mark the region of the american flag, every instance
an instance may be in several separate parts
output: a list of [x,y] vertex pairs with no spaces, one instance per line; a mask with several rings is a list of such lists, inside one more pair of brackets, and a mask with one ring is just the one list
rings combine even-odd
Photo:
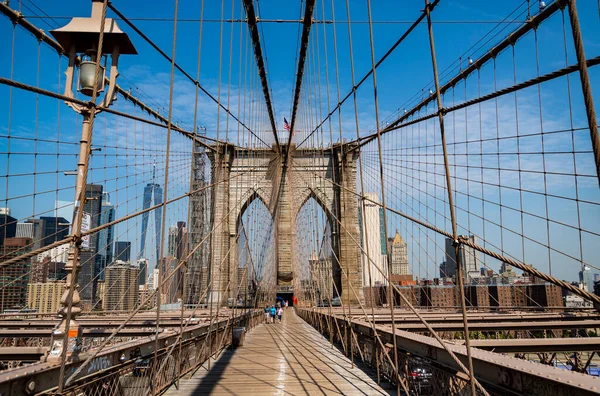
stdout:
[[284,118],[284,122],[283,126],[286,131],[290,131],[290,125],[285,117]]

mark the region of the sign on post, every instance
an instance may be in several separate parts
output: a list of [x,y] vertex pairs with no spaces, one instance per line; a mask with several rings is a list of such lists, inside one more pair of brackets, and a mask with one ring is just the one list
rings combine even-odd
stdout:
[[[91,218],[91,214],[84,212],[82,217],[81,226],[81,231],[82,233],[86,232],[90,230]],[[86,235],[82,237],[81,249],[85,250],[89,250],[90,248],[90,235]]]

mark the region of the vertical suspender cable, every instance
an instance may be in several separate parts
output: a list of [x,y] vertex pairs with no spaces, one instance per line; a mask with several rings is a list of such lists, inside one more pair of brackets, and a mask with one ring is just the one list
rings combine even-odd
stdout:
[[[333,42],[335,58],[335,68],[337,100],[339,104],[341,100],[339,76],[339,67],[337,45],[337,37],[335,19],[334,1],[332,0],[331,4],[332,10],[333,32]],[[345,163],[346,159],[344,151],[341,116],[341,112],[338,112],[338,123],[340,148],[339,159],[339,166],[340,178],[339,182],[343,184],[346,182],[344,172],[346,167]],[[347,355],[352,361],[352,365],[354,365],[353,357],[351,356],[351,342],[352,334],[348,335],[348,329],[350,329],[350,333],[352,333],[352,327],[350,326],[349,313],[347,316],[345,308],[343,312],[346,319],[346,326],[344,327],[346,339],[345,342],[347,345],[350,340],[350,344],[345,347]],[[346,191],[342,189],[340,192],[340,200],[339,205],[340,211],[343,211],[345,218],[347,214],[346,205]],[[348,271],[346,271],[346,286],[349,297],[350,285],[350,279]],[[342,249],[341,247],[338,256],[338,261],[341,267],[344,259]]]
[[[463,270],[460,255],[460,243],[457,232],[457,227],[450,174],[445,132],[444,129],[444,115],[439,82],[432,26],[430,12],[430,5],[429,0],[425,0],[425,5],[431,54],[438,109],[438,115],[444,160],[447,192],[448,192],[448,201],[451,218],[452,226],[453,241],[455,249],[456,267],[459,292],[461,303],[464,331],[465,345],[467,350],[468,360],[468,367],[470,379],[471,392],[473,396],[476,396],[476,385],[472,359],[465,300],[463,280]],[[386,210],[384,205],[384,211]]]
[[[346,5],[347,23],[349,42],[349,52],[352,86],[355,87],[355,74],[353,54],[353,50],[352,33],[349,1],[346,0]],[[360,199],[362,223],[363,225],[363,231],[365,234],[365,244],[367,256],[369,255],[369,245],[368,228],[366,225],[366,214],[365,209],[366,207],[364,199]],[[371,303],[371,315],[374,321],[375,316],[374,309],[375,302],[373,293],[371,267],[370,263],[367,260],[367,265],[369,284],[368,292]],[[356,90],[353,90],[353,101],[356,136],[357,141],[360,139],[359,124]],[[360,187],[361,195],[365,195],[362,158],[359,152],[358,159],[358,165],[360,169]],[[372,327],[375,336],[377,337],[377,331],[374,323]],[[362,271],[364,274],[364,267]],[[360,274],[363,279],[364,277]]]
[[[171,68],[170,76],[169,99],[166,151],[165,166],[164,187],[163,198],[162,202],[167,202],[168,198],[169,184],[169,169],[170,151],[172,124],[173,102],[175,64],[178,15],[179,0],[175,0],[174,11],[173,36],[172,43]],[[166,225],[166,216],[167,204],[162,207],[162,225],[159,253],[159,257],[157,257],[157,263],[159,266],[159,285],[164,274],[162,269],[167,267],[168,263],[165,257],[162,268],[160,268],[160,263],[164,254],[164,245]],[[158,342],[160,325],[161,299],[161,289],[157,295],[156,320],[156,328],[154,352],[153,366],[154,370],[157,366],[159,344]],[[152,386],[152,394],[156,395],[156,387]]]
[[[371,61],[373,73],[373,80],[374,100],[377,135],[380,179],[381,185],[381,196],[383,211],[383,226],[385,235],[386,251],[388,241],[387,234],[388,230],[387,223],[387,209],[385,195],[385,184],[382,153],[382,148],[378,106],[378,101],[377,84],[375,62],[374,44],[371,9],[371,1],[367,0],[367,5],[369,25],[369,30],[371,57]],[[391,274],[391,262],[387,259],[388,269],[387,273],[388,289],[388,303],[390,306],[393,334],[395,334],[396,326],[395,327],[394,300],[394,291],[392,287]],[[394,361],[397,386],[397,391],[400,395],[400,385],[401,381],[398,368],[398,360],[397,341],[395,336],[393,337],[394,357]]]
[[[579,74],[582,86],[583,95],[591,141],[595,160],[598,181],[600,184],[600,139],[592,91],[585,54],[576,3],[576,0],[567,1],[574,45],[579,67]],[[600,2],[599,4],[599,13],[600,11]]]

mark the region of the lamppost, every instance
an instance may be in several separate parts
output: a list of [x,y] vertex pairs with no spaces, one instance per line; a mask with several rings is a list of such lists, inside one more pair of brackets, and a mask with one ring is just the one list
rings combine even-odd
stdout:
[[[75,17],[65,26],[50,32],[66,51],[69,58],[66,74],[65,97],[74,98],[73,83],[76,67],[78,71],[77,91],[92,98],[86,106],[67,101],[67,105],[83,116],[75,195],[75,208],[72,224],[72,241],[70,245],[67,266],[66,288],[61,298],[61,307],[59,311],[61,322],[53,331],[51,349],[48,360],[56,360],[68,357],[76,358],[81,346],[81,330],[75,318],[81,311],[77,280],[80,267],[80,250],[85,243],[82,233],[82,223],[88,223],[84,228],[89,229],[89,215],[84,216],[85,193],[91,145],[94,116],[110,106],[115,99],[116,80],[118,76],[118,59],[120,54],[138,54],[127,35],[118,26],[116,21],[105,17],[106,10],[104,2],[100,0],[92,0],[92,10],[91,17],[81,18]],[[106,58],[110,54],[111,61],[108,92],[100,102],[96,103],[97,95],[104,91]],[[105,56],[105,65],[100,64]]]

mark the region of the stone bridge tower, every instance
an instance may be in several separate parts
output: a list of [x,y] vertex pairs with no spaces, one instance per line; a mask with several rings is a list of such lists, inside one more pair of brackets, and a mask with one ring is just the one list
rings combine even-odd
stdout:
[[[333,277],[344,303],[358,304],[355,292],[362,299],[360,247],[360,235],[358,221],[358,198],[356,194],[356,160],[360,151],[348,145],[335,145],[329,150],[317,150],[291,147],[289,167],[286,171],[281,157],[274,148],[241,148],[219,143],[208,156],[212,164],[211,169],[212,183],[218,183],[213,189],[213,200],[214,204],[213,223],[215,228],[212,239],[212,268],[210,272],[213,279],[213,291],[210,301],[223,303],[234,294],[232,290],[226,292],[227,284],[236,285],[238,262],[236,244],[238,225],[245,210],[256,199],[261,200],[272,214],[276,233],[275,241],[277,254],[274,273],[262,276],[272,276],[280,290],[289,290],[298,270],[293,268],[296,236],[296,218],[300,210],[310,198],[314,198],[324,211],[330,223],[334,256],[339,257],[339,262],[333,259]],[[352,292],[346,279],[347,272]]]

